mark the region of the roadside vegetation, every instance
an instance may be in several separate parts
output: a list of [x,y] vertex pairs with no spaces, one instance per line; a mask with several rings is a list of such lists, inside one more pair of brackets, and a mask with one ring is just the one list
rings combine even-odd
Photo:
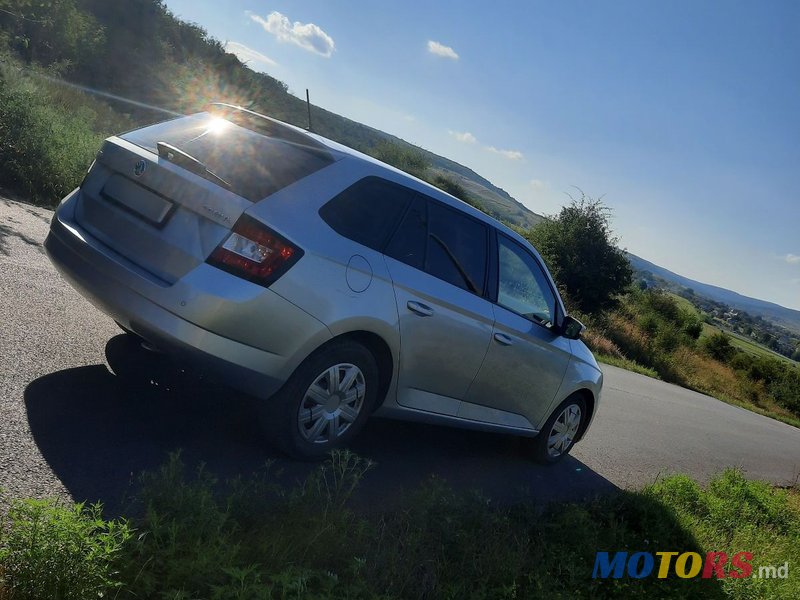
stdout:
[[[440,481],[432,480],[387,507],[366,511],[354,509],[353,496],[373,465],[348,452],[339,452],[304,481],[289,489],[276,483],[274,463],[254,479],[220,483],[202,467],[190,474],[176,454],[158,471],[143,475],[131,519],[102,519],[99,507],[72,506],[51,501],[16,501],[0,534],[0,600],[85,600],[89,598],[230,599],[301,598],[600,598],[625,597],[796,598],[800,593],[800,579],[790,570],[800,563],[800,506],[796,490],[783,490],[747,480],[736,470],[725,471],[703,488],[685,476],[669,476],[641,490],[575,504],[497,506],[476,494],[456,494]],[[591,579],[597,550],[699,552],[752,552],[754,571],[761,565],[790,565],[789,579],[680,579],[672,569],[668,578]]]
[[602,203],[582,194],[557,214],[523,233],[538,249],[548,264],[571,311],[579,316],[589,328],[583,338],[601,361],[695,390],[800,427],[800,368],[793,362],[709,325],[708,318],[686,301],[660,289],[632,283],[632,270],[611,229],[611,213]]
[[38,70],[25,72],[17,62],[0,62],[0,180],[0,184],[37,203],[51,205],[78,185],[108,132],[130,129],[129,120],[84,93],[69,89],[45,79],[49,75]]
[[754,316],[743,310],[737,310],[726,304],[712,300],[696,293],[693,289],[663,279],[645,271],[641,271],[636,274],[650,287],[657,287],[669,291],[681,306],[700,315],[705,324],[704,334],[720,330],[730,334],[732,343],[741,349],[752,354],[780,358],[787,362],[800,362],[800,332],[768,320],[760,316]]
[[632,288],[619,298],[619,304],[614,310],[587,316],[593,332],[585,341],[598,352],[601,359],[627,360],[655,371],[660,379],[711,395],[720,399],[781,420],[800,427],[800,372],[797,367],[777,358],[752,354],[739,349],[732,343],[729,335],[720,331],[703,337],[703,324],[694,313],[681,309],[673,298],[659,290],[642,290]]

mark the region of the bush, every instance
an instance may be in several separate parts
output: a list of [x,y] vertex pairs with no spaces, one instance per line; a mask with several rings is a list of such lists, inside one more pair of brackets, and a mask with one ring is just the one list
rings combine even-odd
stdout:
[[795,414],[800,416],[800,373],[796,367],[783,366],[779,375],[767,384],[768,393],[781,405]]
[[686,320],[683,331],[692,339],[695,340],[699,339],[699,338],[702,333],[703,329],[703,325],[701,320],[695,316],[691,314]]
[[103,521],[101,506],[78,504],[69,507],[54,500],[18,500],[12,502],[8,515],[6,527],[0,521],[0,598],[9,597],[15,600],[86,600],[100,597],[121,586],[119,576],[113,567],[131,533],[126,521]]
[[546,261],[557,283],[564,287],[577,308],[586,313],[595,313],[615,305],[617,295],[623,292],[631,282],[632,270],[624,251],[617,246],[618,240],[610,230],[610,210],[598,200],[594,200],[582,194],[580,200],[573,200],[569,206],[565,206],[557,216],[546,219],[531,229],[526,236]]
[[731,345],[729,336],[721,332],[717,332],[708,337],[703,340],[702,345],[703,350],[711,357],[723,363],[727,363],[736,353],[736,349]]
[[678,326],[683,326],[686,320],[687,315],[680,308],[675,300],[660,289],[649,289],[639,295],[640,301],[645,310],[657,314],[661,319]]
[[0,71],[0,182],[13,188],[21,194],[37,203],[53,206],[65,195],[79,184],[106,134],[96,132],[91,126],[98,118],[89,101],[84,99],[80,93],[60,94],[51,93],[46,84],[15,72],[11,67],[3,66]]
[[80,8],[78,0],[12,0],[10,7],[7,1],[0,4],[5,8],[13,8],[13,13],[6,11],[0,12],[0,29],[9,32],[9,45],[27,62],[37,62],[44,65],[55,66],[65,69],[80,63],[90,60],[100,52],[105,41],[104,30],[91,15]]

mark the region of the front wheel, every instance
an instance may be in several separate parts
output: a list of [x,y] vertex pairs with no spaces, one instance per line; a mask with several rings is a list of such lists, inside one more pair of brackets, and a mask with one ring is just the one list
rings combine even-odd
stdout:
[[537,462],[548,465],[553,464],[561,460],[572,448],[578,435],[581,430],[588,415],[585,400],[577,395],[573,395],[560,404],[547,421],[539,434],[533,441],[534,458]]
[[272,442],[281,450],[293,457],[303,459],[321,459],[333,449],[344,446],[361,430],[376,400],[379,376],[375,358],[367,348],[353,341],[343,341],[332,344],[313,354],[300,365],[279,392],[264,402],[261,412],[262,424]]

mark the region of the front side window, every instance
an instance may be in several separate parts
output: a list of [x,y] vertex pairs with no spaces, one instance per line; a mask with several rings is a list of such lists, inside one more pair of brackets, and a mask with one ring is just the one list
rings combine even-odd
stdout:
[[502,235],[498,235],[498,257],[499,261],[498,304],[537,323],[548,326],[554,322],[556,301],[555,296],[542,269],[534,257],[520,245]]
[[378,251],[382,250],[384,243],[395,227],[409,203],[416,196],[413,191],[377,177],[368,177],[359,181],[339,194],[323,206],[319,212],[324,221],[340,235]]

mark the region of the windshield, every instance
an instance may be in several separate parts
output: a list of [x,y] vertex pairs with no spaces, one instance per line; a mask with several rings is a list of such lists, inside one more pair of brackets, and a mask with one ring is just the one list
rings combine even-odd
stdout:
[[332,163],[333,159],[329,153],[316,147],[306,146],[266,136],[208,113],[199,113],[135,130],[122,135],[123,139],[158,154],[159,141],[176,148],[195,159],[216,176],[230,185],[228,189],[254,203]]

